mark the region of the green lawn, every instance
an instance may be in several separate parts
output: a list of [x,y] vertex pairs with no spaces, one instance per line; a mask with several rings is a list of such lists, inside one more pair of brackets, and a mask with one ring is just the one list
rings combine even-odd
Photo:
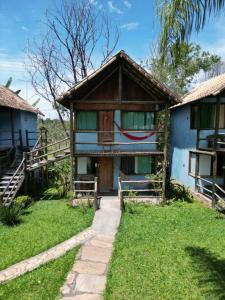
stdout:
[[110,268],[105,296],[106,300],[116,300],[173,299],[225,299],[225,219],[219,217],[215,211],[208,209],[197,203],[185,204],[180,206],[154,207],[139,206],[135,214],[125,213],[122,218],[121,223],[115,244],[115,248]]
[[63,284],[66,278],[67,274],[70,270],[75,260],[75,256],[77,252],[78,248],[70,251],[66,255],[35,270],[5,284],[0,286],[0,299],[7,300],[55,300],[59,294],[60,288]]
[[86,213],[83,214],[80,209],[69,207],[64,200],[50,200],[48,201],[41,201],[37,202],[29,208],[25,215],[23,215],[21,224],[13,227],[8,227],[0,224],[0,269],[3,269],[11,265],[24,259],[35,255],[67,239],[91,225],[93,214],[93,209],[88,209]]

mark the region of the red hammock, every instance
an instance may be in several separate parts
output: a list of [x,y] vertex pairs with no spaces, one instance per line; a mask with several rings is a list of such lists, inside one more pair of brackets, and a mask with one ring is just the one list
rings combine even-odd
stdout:
[[139,141],[144,140],[156,134],[154,133],[156,132],[151,132],[144,136],[135,136],[128,133],[124,130],[115,122],[114,122],[120,132],[129,139],[133,140],[137,140]]

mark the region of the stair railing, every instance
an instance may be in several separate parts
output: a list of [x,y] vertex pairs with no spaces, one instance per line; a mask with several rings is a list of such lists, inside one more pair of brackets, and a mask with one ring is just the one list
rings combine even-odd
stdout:
[[[202,189],[203,190],[204,190],[210,194],[211,195],[213,195],[213,191],[203,185],[204,184],[197,183],[197,187]],[[199,179],[200,180],[207,183],[211,185],[213,185],[213,182],[200,176],[197,176],[198,181],[199,183]],[[214,185],[215,189],[219,190],[224,196],[225,198],[225,190],[222,189],[219,185],[215,183]],[[221,196],[217,193],[215,192],[214,194],[217,198],[219,200],[223,200],[225,201],[222,196]]]
[[[24,157],[21,162],[11,178],[7,185],[3,191],[2,195],[2,199],[5,195],[5,197],[3,200],[3,204],[8,204],[6,203],[10,200],[13,200],[13,198],[19,189],[23,182],[24,178]],[[8,193],[6,196],[6,192],[8,191]],[[14,184],[13,182],[14,180]]]

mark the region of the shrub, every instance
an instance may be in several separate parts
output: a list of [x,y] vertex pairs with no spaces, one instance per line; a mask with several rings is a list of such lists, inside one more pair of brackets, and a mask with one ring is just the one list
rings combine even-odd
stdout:
[[169,204],[176,201],[185,202],[191,203],[194,202],[194,198],[190,190],[186,187],[182,185],[173,183],[174,182],[168,181],[166,185],[167,198],[168,198],[167,204]]
[[127,194],[128,199],[125,202],[125,211],[126,209],[128,213],[133,214],[136,212],[137,196],[137,192],[135,192],[131,190],[127,190],[128,196]]
[[26,195],[21,195],[23,196],[19,196],[15,198],[14,203],[17,204],[22,207],[25,208],[29,207],[32,203],[32,198],[30,196]]
[[20,222],[20,218],[24,211],[24,208],[20,205],[14,203],[9,206],[5,206],[2,204],[0,204],[0,222],[4,224],[5,225],[13,226],[19,223]]
[[53,187],[46,189],[43,193],[43,197],[40,199],[43,200],[59,199],[61,198],[61,195],[57,187]]

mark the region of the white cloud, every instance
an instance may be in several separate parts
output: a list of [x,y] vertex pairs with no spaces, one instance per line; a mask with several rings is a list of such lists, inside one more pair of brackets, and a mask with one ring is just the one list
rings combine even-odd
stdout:
[[124,0],[124,4],[127,8],[131,8],[132,6],[132,5],[128,0]]
[[122,13],[121,9],[120,9],[113,4],[113,1],[108,1],[108,3],[109,11],[113,13],[113,12],[118,14],[122,14]]
[[121,27],[121,29],[125,29],[128,30],[128,31],[137,29],[138,25],[139,27],[139,22],[131,22],[129,23],[123,24]]
[[22,26],[21,29],[24,31],[29,31],[29,30],[26,26]]

